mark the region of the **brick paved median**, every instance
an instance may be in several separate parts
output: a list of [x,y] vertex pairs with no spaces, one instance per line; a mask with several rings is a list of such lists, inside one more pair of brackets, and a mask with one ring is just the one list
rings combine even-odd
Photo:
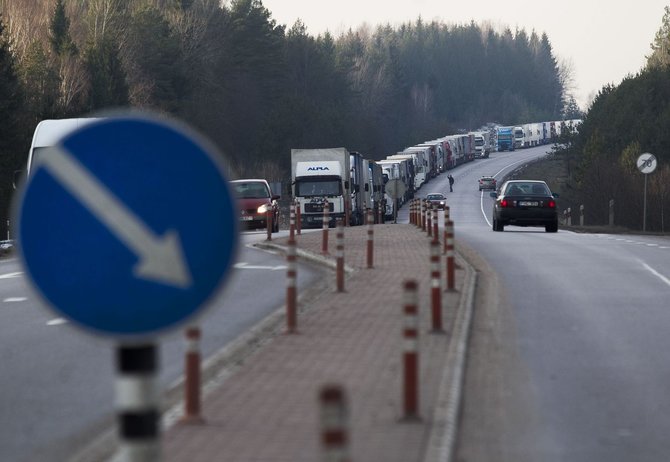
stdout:
[[[430,287],[429,238],[414,226],[401,224],[374,225],[374,269],[366,269],[366,226],[345,228],[345,262],[355,270],[348,273],[344,293],[335,293],[335,273],[325,273],[332,279],[325,291],[300,308],[297,335],[278,334],[251,356],[205,398],[203,405],[204,425],[173,425],[163,433],[163,461],[312,462],[321,459],[318,393],[322,384],[342,384],[348,399],[350,430],[350,452],[352,461],[423,461],[431,432],[451,338],[453,324],[462,291],[443,293],[445,335],[430,334]],[[419,282],[420,320],[420,421],[402,421],[402,283],[410,277]],[[317,255],[321,254],[321,230],[296,236],[299,249]],[[456,288],[461,289],[464,279],[464,270],[459,268],[456,273]],[[331,259],[335,249],[335,229],[330,229],[330,247]],[[274,245],[285,245],[286,238],[272,240]],[[442,282],[444,288],[444,264]]]

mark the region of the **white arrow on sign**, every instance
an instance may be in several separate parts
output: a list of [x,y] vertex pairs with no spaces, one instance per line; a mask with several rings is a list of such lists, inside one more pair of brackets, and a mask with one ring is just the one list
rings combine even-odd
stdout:
[[44,166],[61,184],[71,194],[90,210],[93,215],[111,230],[114,235],[136,254],[139,260],[134,269],[134,276],[182,288],[188,288],[192,283],[192,277],[184,257],[178,233],[174,230],[167,230],[163,236],[158,236],[138,217],[120,201],[117,197],[76,159],[60,147],[56,147],[39,159],[39,165]]

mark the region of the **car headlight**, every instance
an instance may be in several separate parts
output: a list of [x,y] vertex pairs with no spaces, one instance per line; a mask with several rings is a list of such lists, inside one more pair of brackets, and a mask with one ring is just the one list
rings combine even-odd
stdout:
[[257,210],[258,213],[263,214],[267,213],[269,210],[269,206],[268,204],[264,204],[260,206],[259,206]]

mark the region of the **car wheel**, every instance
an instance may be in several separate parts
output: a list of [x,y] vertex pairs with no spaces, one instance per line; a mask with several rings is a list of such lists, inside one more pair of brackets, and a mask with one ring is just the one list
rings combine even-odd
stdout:
[[558,222],[554,222],[550,224],[545,226],[545,231],[548,232],[554,233],[558,231]]

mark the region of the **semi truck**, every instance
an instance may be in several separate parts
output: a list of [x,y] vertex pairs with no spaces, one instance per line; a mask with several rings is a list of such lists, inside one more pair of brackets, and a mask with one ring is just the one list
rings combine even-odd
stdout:
[[514,132],[513,127],[498,127],[497,137],[498,145],[498,151],[515,151],[514,138]]
[[350,152],[350,161],[351,201],[350,225],[360,225],[364,223],[366,210],[372,207],[372,192],[370,188],[369,177],[369,166],[367,161],[360,152]]
[[489,133],[484,131],[474,132],[475,150],[475,158],[488,158],[490,153],[489,140]]
[[[352,155],[345,147],[310,149],[291,149],[291,155],[292,195],[299,202],[301,225],[306,228],[323,226],[323,216],[324,208],[328,207],[330,226],[335,226],[336,220],[341,219],[347,224],[356,224],[363,223],[356,217],[362,217],[364,212],[358,208],[363,206],[363,199],[358,200],[355,195],[365,190],[364,174],[360,165],[359,170],[362,183],[356,186],[352,180],[352,168],[351,163]],[[358,154],[353,156],[358,159]]]
[[521,126],[515,126],[513,130],[514,136],[514,147],[517,148],[523,148],[525,145],[525,135],[524,128]]

